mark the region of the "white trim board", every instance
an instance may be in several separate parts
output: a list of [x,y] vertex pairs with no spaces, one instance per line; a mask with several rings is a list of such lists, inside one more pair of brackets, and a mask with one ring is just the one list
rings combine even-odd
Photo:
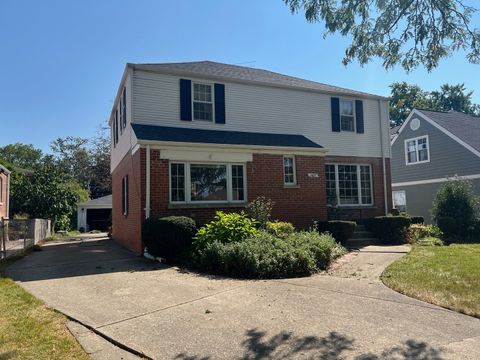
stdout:
[[401,133],[409,121],[410,121],[414,114],[416,114],[436,128],[467,149],[480,158],[480,152],[468,144],[446,129],[444,128],[417,109],[414,109],[409,115],[402,125],[398,132],[396,137],[391,141],[391,147],[399,137]]
[[471,175],[468,175],[452,177],[437,178],[424,180],[413,181],[394,183],[392,183],[392,187],[410,186],[417,185],[431,184],[444,182],[448,180],[454,179],[456,178],[465,180],[471,180],[480,179],[480,174],[475,174]]

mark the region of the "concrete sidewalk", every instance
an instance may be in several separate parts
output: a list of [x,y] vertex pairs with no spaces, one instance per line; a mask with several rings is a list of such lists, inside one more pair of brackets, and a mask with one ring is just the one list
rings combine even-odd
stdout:
[[[163,266],[132,255],[109,240],[85,243],[50,246],[15,263],[9,270],[9,275],[30,292],[51,306],[86,324],[104,335],[154,359],[268,359],[272,358],[367,359],[480,359],[480,320],[415,300],[392,291],[376,280],[378,271],[406,251],[387,247],[365,249],[353,259],[334,271],[335,276],[319,275],[307,278],[261,281],[245,281],[202,276]],[[368,258],[381,265],[368,265]],[[361,276],[352,275],[352,269]],[[366,265],[376,269],[371,272]]]

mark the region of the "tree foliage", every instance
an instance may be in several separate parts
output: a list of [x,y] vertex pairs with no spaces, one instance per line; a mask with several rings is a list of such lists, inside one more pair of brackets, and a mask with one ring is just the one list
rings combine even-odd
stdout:
[[14,143],[16,144],[9,144],[0,148],[0,158],[6,161],[12,165],[11,167],[18,167],[22,168],[31,169],[36,168],[41,162],[43,155],[42,151],[36,148],[31,144]]
[[294,14],[302,9],[308,22],[323,22],[325,26],[325,36],[331,33],[338,33],[351,38],[351,44],[347,47],[343,61],[346,66],[356,58],[362,66],[375,57],[382,59],[384,68],[391,68],[398,64],[408,71],[422,65],[429,71],[438,66],[440,60],[459,50],[467,51],[467,59],[472,63],[480,63],[480,31],[471,26],[472,15],[478,10],[470,6],[465,5],[463,0],[360,0],[283,0]]
[[480,105],[472,103],[472,99],[473,91],[467,91],[464,84],[454,84],[456,85],[445,84],[441,86],[440,90],[429,92],[424,90],[419,86],[415,84],[411,85],[405,82],[397,82],[390,85],[391,90],[390,101],[390,120],[392,126],[401,125],[414,108],[427,109],[441,111],[448,111],[453,110],[469,114],[480,115]]

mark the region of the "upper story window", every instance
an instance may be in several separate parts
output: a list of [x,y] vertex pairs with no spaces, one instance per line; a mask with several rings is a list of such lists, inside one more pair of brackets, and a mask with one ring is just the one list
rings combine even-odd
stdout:
[[416,164],[421,163],[429,162],[429,149],[428,136],[419,137],[405,140],[405,153],[406,165]]
[[284,176],[284,184],[287,185],[295,185],[296,183],[295,159],[294,156],[284,156],[283,160]]
[[348,100],[340,99],[340,119],[341,131],[346,131],[355,132],[354,103],[352,100]]
[[197,83],[193,83],[193,119],[203,121],[213,121],[213,96],[212,85]]

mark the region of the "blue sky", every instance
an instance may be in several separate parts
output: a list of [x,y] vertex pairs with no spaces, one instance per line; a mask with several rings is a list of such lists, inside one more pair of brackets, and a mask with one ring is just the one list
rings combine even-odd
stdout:
[[461,53],[450,57],[431,73],[419,69],[407,75],[401,68],[386,72],[378,61],[361,68],[357,63],[344,67],[341,61],[348,40],[335,35],[322,39],[323,25],[307,23],[302,14],[292,15],[282,0],[176,1],[140,0],[25,1],[21,0],[1,0],[0,8],[0,145],[17,142],[31,143],[45,151],[49,151],[49,143],[56,138],[70,135],[86,137],[95,136],[99,125],[106,122],[124,66],[126,62],[164,62],[209,60],[257,67],[330,84],[388,96],[388,85],[395,81],[405,81],[418,84],[428,90],[437,89],[441,84],[465,82],[467,88],[474,91],[474,101],[480,103],[480,65],[469,64]]

